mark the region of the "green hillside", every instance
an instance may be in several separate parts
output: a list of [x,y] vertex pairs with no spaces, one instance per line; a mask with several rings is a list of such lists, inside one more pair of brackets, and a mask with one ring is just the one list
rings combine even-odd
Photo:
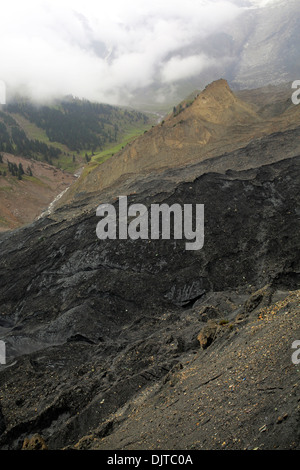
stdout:
[[92,159],[104,155],[106,159],[111,155],[110,148],[120,148],[133,138],[148,129],[153,123],[153,117],[134,110],[67,97],[65,100],[48,105],[36,105],[27,100],[18,99],[2,107],[0,114],[0,152],[5,152],[46,162],[63,169],[70,171],[74,171],[78,168]]

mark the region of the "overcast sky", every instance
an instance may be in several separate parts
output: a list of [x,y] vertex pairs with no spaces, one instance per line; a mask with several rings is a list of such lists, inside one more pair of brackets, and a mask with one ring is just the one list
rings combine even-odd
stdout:
[[0,80],[11,89],[20,91],[38,99],[68,94],[93,100],[117,104],[136,89],[150,85],[156,80],[169,84],[199,73],[209,65],[212,59],[204,54],[187,56],[180,56],[180,49],[204,38],[238,16],[249,3],[262,5],[273,0],[99,0],[10,0],[1,2],[0,17]]

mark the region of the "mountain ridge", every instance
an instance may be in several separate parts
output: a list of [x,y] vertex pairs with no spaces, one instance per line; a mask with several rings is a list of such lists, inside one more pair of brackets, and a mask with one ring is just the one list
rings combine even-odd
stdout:
[[299,115],[299,108],[292,104],[291,100],[279,115],[273,112],[265,117],[260,112],[256,104],[251,104],[251,98],[246,102],[237,97],[230,88],[226,80],[221,79],[210,84],[191,101],[185,104],[178,110],[174,107],[173,112],[166,117],[161,123],[136,139],[129,145],[102,164],[92,168],[89,173],[85,172],[63,197],[60,202],[59,207],[76,199],[76,193],[86,194],[101,190],[107,189],[126,177],[152,172],[161,171],[169,167],[178,168],[200,161],[218,156],[246,146],[254,139],[259,139],[276,132],[297,127]]
[[[6,347],[6,365],[0,365],[0,448],[4,450],[37,448],[40,443],[47,449],[166,449],[170,450],[235,449],[298,449],[300,445],[299,424],[299,366],[292,362],[292,344],[299,336],[299,296],[300,274],[299,215],[300,130],[297,106],[285,106],[281,100],[275,110],[268,99],[264,100],[263,109],[255,103],[241,104],[223,81],[207,87],[193,103],[137,139],[121,152],[89,172],[84,181],[90,183],[94,177],[93,187],[77,186],[75,196],[27,226],[0,235],[0,336]],[[117,210],[118,196],[127,194],[128,205],[139,203],[148,208],[153,204],[204,204],[204,246],[199,250],[185,250],[185,239],[164,239],[98,239],[96,229],[99,219],[96,210],[100,203],[110,203]],[[211,134],[214,148],[200,156],[198,152],[190,162],[184,153],[192,134],[196,148],[203,137],[203,129]],[[101,185],[95,175],[103,168],[107,172],[120,157],[127,171]],[[161,142],[167,147],[173,135],[173,148],[165,156],[166,166],[160,160],[149,161],[153,147]],[[190,125],[176,133],[181,121],[192,123],[196,115],[199,127]],[[203,95],[212,105],[203,109]],[[179,141],[178,154],[179,162],[173,158]],[[232,106],[237,112],[232,126]],[[130,160],[130,151],[135,148],[137,154]],[[223,109],[216,117],[210,110]],[[151,136],[157,139],[148,150]],[[136,167],[139,155],[144,166]]]

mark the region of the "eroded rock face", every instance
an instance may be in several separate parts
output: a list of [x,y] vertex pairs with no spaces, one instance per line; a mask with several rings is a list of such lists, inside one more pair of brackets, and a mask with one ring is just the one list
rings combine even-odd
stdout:
[[22,450],[48,450],[47,446],[42,436],[36,434],[30,438],[26,438],[23,443]]
[[[128,198],[128,203],[137,202],[147,205],[156,202],[205,205],[205,241],[203,249],[196,251],[185,251],[185,240],[98,240],[96,236],[96,207],[101,201],[95,199],[94,210],[83,213],[84,201],[80,203],[80,215],[70,220],[48,218],[0,238],[1,260],[0,270],[1,334],[7,345],[8,362],[0,372],[1,387],[6,387],[1,409],[7,426],[0,439],[1,448],[20,448],[28,434],[40,433],[50,448],[61,448],[75,443],[91,429],[99,427],[109,416],[130,403],[133,397],[147,386],[157,383],[179,363],[183,355],[199,351],[197,336],[204,324],[193,306],[214,305],[224,315],[235,315],[252,292],[268,284],[273,289],[293,289],[297,287],[299,271],[299,229],[297,218],[299,199],[299,181],[300,159],[295,157],[247,171],[230,171],[225,174],[207,173],[187,183],[179,183],[169,191],[162,193],[159,176],[151,192],[138,192]],[[222,302],[212,303],[213,292],[227,293]]]
[[199,317],[203,322],[207,322],[210,320],[220,318],[222,317],[220,310],[212,305],[204,305],[198,310]]
[[214,321],[213,320],[209,320],[205,326],[202,329],[199,334],[197,338],[199,342],[202,349],[206,349],[207,348],[211,345],[215,338],[217,333],[218,328],[218,324]]

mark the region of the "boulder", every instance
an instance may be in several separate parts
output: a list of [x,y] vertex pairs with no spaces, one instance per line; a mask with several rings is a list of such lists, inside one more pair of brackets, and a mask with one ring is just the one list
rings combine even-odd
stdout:
[[199,342],[202,349],[205,349],[210,346],[210,345],[213,341],[215,339],[218,328],[218,324],[212,320],[209,320],[199,333],[197,338]]
[[199,314],[201,321],[207,322],[208,320],[213,319],[220,318],[221,314],[218,308],[211,305],[205,305],[203,306],[202,306],[198,313],[200,313]]
[[48,448],[44,440],[39,434],[35,434],[30,438],[26,438],[23,443],[22,450],[47,450]]

